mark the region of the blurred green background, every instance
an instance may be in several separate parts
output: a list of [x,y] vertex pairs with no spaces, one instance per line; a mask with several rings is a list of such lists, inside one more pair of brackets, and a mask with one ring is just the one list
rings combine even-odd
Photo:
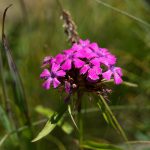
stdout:
[[[132,142],[133,148],[137,150],[146,150],[150,149],[150,119],[150,24],[148,25],[105,6],[95,0],[60,0],[63,8],[69,11],[78,28],[78,32],[81,38],[93,41],[98,42],[101,47],[107,47],[111,52],[117,56],[118,60],[118,66],[122,67],[124,72],[124,80],[138,84],[138,88],[134,88],[122,85],[117,86],[111,85],[113,92],[109,97],[109,102],[108,102],[121,125],[125,131],[130,141],[142,141],[140,142]],[[48,55],[55,55],[62,50],[66,49],[70,46],[67,41],[62,26],[63,22],[60,19],[60,9],[56,0],[43,0],[39,1],[33,0],[0,0],[0,19],[2,22],[2,16],[4,9],[10,4],[14,4],[7,12],[5,31],[8,38],[10,46],[12,50],[12,55],[16,63],[22,79],[25,91],[31,122],[33,123],[46,117],[47,112],[45,108],[56,110],[59,106],[61,101],[63,101],[62,97],[59,91],[52,89],[48,91],[42,89],[42,82],[38,75],[42,72],[41,66],[43,58]],[[78,133],[69,117],[64,117],[68,124],[67,129],[73,128],[73,130],[68,133],[64,131],[61,127],[57,127],[49,136],[35,143],[30,143],[31,137],[26,133],[21,132],[27,138],[17,138],[16,134],[11,135],[1,146],[0,149],[5,150],[16,150],[20,149],[37,150],[46,150],[50,149],[54,150],[61,149],[74,150],[78,149]],[[100,112],[94,109],[95,110],[83,114],[83,136],[85,140],[94,140],[98,142],[102,141],[119,144],[123,141],[120,135],[111,127],[105,122]],[[106,3],[114,7],[127,12],[150,23],[150,1],[142,0],[102,0]],[[16,128],[20,127],[24,124],[20,121],[22,117],[14,103],[13,89],[11,85],[11,79],[5,56],[3,60],[4,65],[4,69],[3,73],[8,87],[8,93],[12,109],[14,116],[14,120],[18,121]],[[0,139],[2,139],[9,130],[4,124],[4,114],[1,113],[0,120]],[[84,104],[87,109],[96,107],[92,100],[97,98],[96,96],[86,95],[84,99]],[[41,123],[33,128],[33,137],[35,137],[42,128],[44,124]],[[0,84],[0,104],[3,109],[4,107],[4,97],[2,88],[2,84]]]

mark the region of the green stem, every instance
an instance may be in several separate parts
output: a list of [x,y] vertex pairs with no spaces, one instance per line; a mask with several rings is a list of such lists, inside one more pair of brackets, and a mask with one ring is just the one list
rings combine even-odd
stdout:
[[[122,84],[130,87],[138,87],[138,85],[137,84],[125,81],[123,81]],[[102,80],[101,84],[102,83],[110,83],[114,82],[114,79],[109,80],[108,81],[106,80]]]
[[132,19],[138,22],[139,23],[140,23],[148,27],[150,27],[150,24],[146,21],[140,18],[128,13],[129,12],[124,11],[112,6],[113,5],[111,5],[100,0],[94,0],[96,1],[100,4],[108,8],[113,10],[114,11],[119,13]]
[[83,120],[82,115],[81,109],[82,107],[82,96],[83,96],[80,90],[79,92],[78,90],[77,95],[77,105],[78,117],[79,131],[79,141],[80,149],[82,150],[82,147],[81,146],[83,142],[83,122],[82,118]]

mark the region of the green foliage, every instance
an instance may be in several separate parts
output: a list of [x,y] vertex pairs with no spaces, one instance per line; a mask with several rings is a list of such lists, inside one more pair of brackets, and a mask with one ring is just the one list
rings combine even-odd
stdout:
[[[72,133],[73,129],[73,128],[70,123],[69,123],[64,120],[65,119],[62,115],[62,117],[58,123],[57,124],[60,128],[61,126],[61,128],[65,133],[70,134]],[[54,114],[55,112],[55,111],[49,108],[44,107],[40,105],[36,107],[35,110],[42,115],[48,117],[48,118]]]
[[120,125],[116,118],[112,112],[106,101],[101,94],[100,96],[99,94],[100,99],[97,103],[98,107],[101,109],[103,116],[107,123],[111,125],[115,128],[117,132],[119,132],[126,142],[127,141],[128,141],[127,137],[124,131]]
[[37,136],[36,138],[31,141],[34,142],[35,142],[41,139],[47,135],[55,128],[57,124],[55,123],[56,124],[52,124],[51,120],[48,120],[48,121],[42,130]]
[[36,138],[31,141],[34,142],[35,142],[41,139],[47,135],[52,131],[54,131],[52,130],[56,127],[57,123],[61,120],[59,119],[63,119],[62,118],[67,109],[67,104],[65,103],[63,103],[60,107],[58,111],[59,112],[54,112],[52,116],[50,116],[50,118],[47,122],[43,129],[42,130],[37,136]]
[[107,143],[103,143],[92,141],[85,141],[82,146],[84,148],[92,150],[122,150],[122,149],[118,147]]
[[8,132],[10,132],[12,130],[12,126],[6,113],[0,105],[0,121],[3,126],[4,129]]

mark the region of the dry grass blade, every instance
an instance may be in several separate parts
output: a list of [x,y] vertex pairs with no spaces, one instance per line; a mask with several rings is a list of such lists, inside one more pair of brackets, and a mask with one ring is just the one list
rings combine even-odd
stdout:
[[7,92],[7,89],[5,79],[3,65],[2,57],[1,52],[0,50],[0,71],[1,75],[2,89],[4,97],[4,104],[5,110],[9,117],[10,119],[12,117],[10,104],[9,99]]
[[9,44],[4,32],[5,24],[6,13],[7,11],[12,5],[9,5],[5,10],[3,15],[2,30],[2,43],[3,49],[5,53],[8,63],[11,74],[13,81],[12,80],[13,84],[13,88],[15,97],[15,102],[22,113],[22,116],[24,116],[26,123],[30,124],[30,118],[29,120],[28,110],[27,106],[26,99],[23,86],[22,81],[19,74],[17,67],[11,53],[11,48],[10,50]]

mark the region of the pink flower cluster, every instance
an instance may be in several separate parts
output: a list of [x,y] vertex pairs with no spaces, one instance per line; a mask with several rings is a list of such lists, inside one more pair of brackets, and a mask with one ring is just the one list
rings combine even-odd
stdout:
[[[97,43],[92,43],[88,40],[84,40],[86,41],[80,39],[78,43],[73,44],[73,45],[70,49],[66,50],[59,54],[54,57],[49,56],[45,57],[43,63],[42,67],[44,67],[45,68],[41,74],[40,77],[44,79],[43,87],[46,89],[50,89],[51,83],[55,89],[56,88],[61,85],[65,85],[66,92],[69,92],[71,88],[72,81],[69,80],[71,77],[73,81],[76,77],[81,78],[87,82],[94,83],[101,81],[103,79],[107,80],[114,79],[115,84],[121,84],[122,82],[122,71],[120,67],[115,67],[116,61],[116,57],[109,52],[108,49],[99,47]],[[70,76],[72,75],[73,77]]]

